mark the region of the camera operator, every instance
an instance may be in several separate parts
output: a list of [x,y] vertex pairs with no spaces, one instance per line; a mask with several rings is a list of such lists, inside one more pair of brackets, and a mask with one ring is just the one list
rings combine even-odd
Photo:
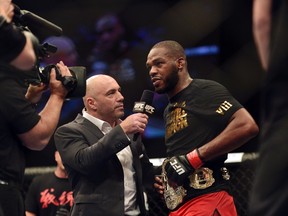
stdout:
[[[49,83],[45,84],[41,83],[37,86],[30,85],[28,89],[23,75],[27,76],[37,60],[37,54],[34,53],[33,44],[30,39],[31,33],[17,30],[11,21],[13,17],[13,6],[10,0],[0,0],[0,93],[1,97],[0,110],[0,212],[0,216],[23,216],[25,212],[22,186],[24,177],[25,163],[24,149],[41,150],[47,145],[58,123],[62,106],[68,91],[56,76],[55,68],[51,68]],[[45,106],[41,112],[38,114],[32,102],[37,102],[43,92],[49,87],[50,92],[50,96]],[[60,76],[71,76],[69,69],[61,61],[56,64]]]

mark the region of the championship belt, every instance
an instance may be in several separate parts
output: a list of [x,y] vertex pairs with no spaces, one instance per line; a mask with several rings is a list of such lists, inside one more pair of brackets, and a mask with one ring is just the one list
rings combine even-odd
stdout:
[[169,159],[165,159],[162,164],[162,171],[161,175],[164,188],[164,198],[166,205],[168,209],[173,210],[181,203],[182,203],[184,196],[186,196],[186,191],[183,186],[179,186],[173,187],[169,185],[168,179],[166,173],[165,167],[166,165],[169,161]]
[[189,176],[190,184],[189,183],[190,187],[191,187],[195,189],[205,189],[211,186],[215,181],[215,179],[213,177],[213,171],[210,169],[206,167],[202,167],[196,170]]

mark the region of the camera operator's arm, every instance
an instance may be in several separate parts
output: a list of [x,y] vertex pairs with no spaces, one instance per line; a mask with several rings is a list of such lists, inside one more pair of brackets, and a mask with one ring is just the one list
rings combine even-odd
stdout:
[[[67,90],[60,81],[56,79],[55,69],[54,68],[51,70],[49,87],[50,91],[50,96],[43,110],[39,114],[41,117],[38,123],[29,131],[25,133],[18,135],[24,145],[28,148],[34,150],[42,150],[48,143],[57,126],[59,119],[62,106],[66,96],[68,92]],[[57,66],[62,76],[70,76],[71,74],[67,66],[64,65],[61,61]]]
[[35,53],[34,50],[32,42],[32,35],[30,32],[24,31],[25,32],[21,32],[24,34],[26,42],[24,47],[18,56],[11,61],[10,60],[10,65],[11,65],[21,70],[30,70],[35,65],[36,61],[37,58]]
[[41,83],[37,85],[29,84],[29,86],[25,95],[25,96],[31,103],[35,104],[39,102],[41,98],[43,93],[47,90],[47,86],[43,83],[41,81]]
[[36,55],[33,48],[32,39],[31,33],[27,32],[23,32],[18,28],[11,23],[14,13],[14,6],[10,0],[0,0],[0,59],[4,62],[13,66],[21,70],[27,70],[31,69],[34,65],[36,61]]

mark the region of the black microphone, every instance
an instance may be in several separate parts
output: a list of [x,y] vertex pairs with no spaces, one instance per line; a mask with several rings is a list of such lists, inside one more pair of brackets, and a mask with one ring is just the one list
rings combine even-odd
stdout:
[[[153,114],[155,110],[155,108],[151,106],[151,105],[153,101],[154,96],[154,92],[150,90],[144,90],[140,100],[139,102],[135,102],[134,104],[133,111],[135,113],[140,113]],[[134,134],[133,141],[136,141],[139,135],[139,133],[135,133],[137,134]]]
[[41,40],[46,38],[47,37],[52,35],[57,36],[61,36],[63,32],[62,28],[47,20],[27,10],[21,10],[18,6],[14,4],[14,15],[13,20],[16,24],[18,23],[25,27],[26,27]]

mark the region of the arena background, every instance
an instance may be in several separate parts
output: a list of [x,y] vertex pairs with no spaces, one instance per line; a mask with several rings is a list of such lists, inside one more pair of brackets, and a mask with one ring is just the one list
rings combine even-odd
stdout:
[[[161,40],[171,39],[179,42],[185,47],[188,58],[189,70],[193,78],[205,78],[215,80],[227,87],[234,97],[241,102],[258,122],[259,116],[259,98],[263,77],[252,36],[252,0],[246,0],[121,0],[40,0],[28,0],[22,1],[17,0],[12,1],[23,10],[28,10],[54,23],[63,29],[63,34],[71,38],[75,43],[80,56],[81,65],[86,66],[88,56],[94,43],[93,32],[95,21],[104,14],[111,12],[119,14],[131,38],[136,39],[141,48],[133,62],[137,67],[137,73],[141,73],[141,79],[135,80],[136,84],[148,79],[148,73],[145,67],[146,56],[152,45]],[[258,146],[257,137],[233,152],[241,152],[245,153],[238,163],[228,163],[233,171],[233,185],[236,192],[242,198],[237,199],[243,210],[240,215],[245,215],[247,200],[247,195],[252,181],[254,161]],[[151,158],[165,158],[164,135],[162,115],[166,100],[160,97],[161,100],[154,100],[153,105],[157,108],[155,114],[151,116],[148,130],[143,136],[146,149]],[[40,172],[38,168],[43,171],[54,165],[54,145],[52,139],[50,143],[42,152],[27,151],[27,173],[27,185],[30,177]],[[147,82],[135,96],[123,95],[130,100],[135,101],[139,100],[144,89],[152,88]],[[75,112],[68,118],[60,121],[59,125],[75,118]],[[165,212],[157,200],[153,208],[156,212],[159,206],[161,212]],[[150,215],[162,215],[158,212]],[[130,89],[131,93],[136,90]],[[128,107],[131,111],[133,107]],[[151,205],[153,206],[153,196]]]

